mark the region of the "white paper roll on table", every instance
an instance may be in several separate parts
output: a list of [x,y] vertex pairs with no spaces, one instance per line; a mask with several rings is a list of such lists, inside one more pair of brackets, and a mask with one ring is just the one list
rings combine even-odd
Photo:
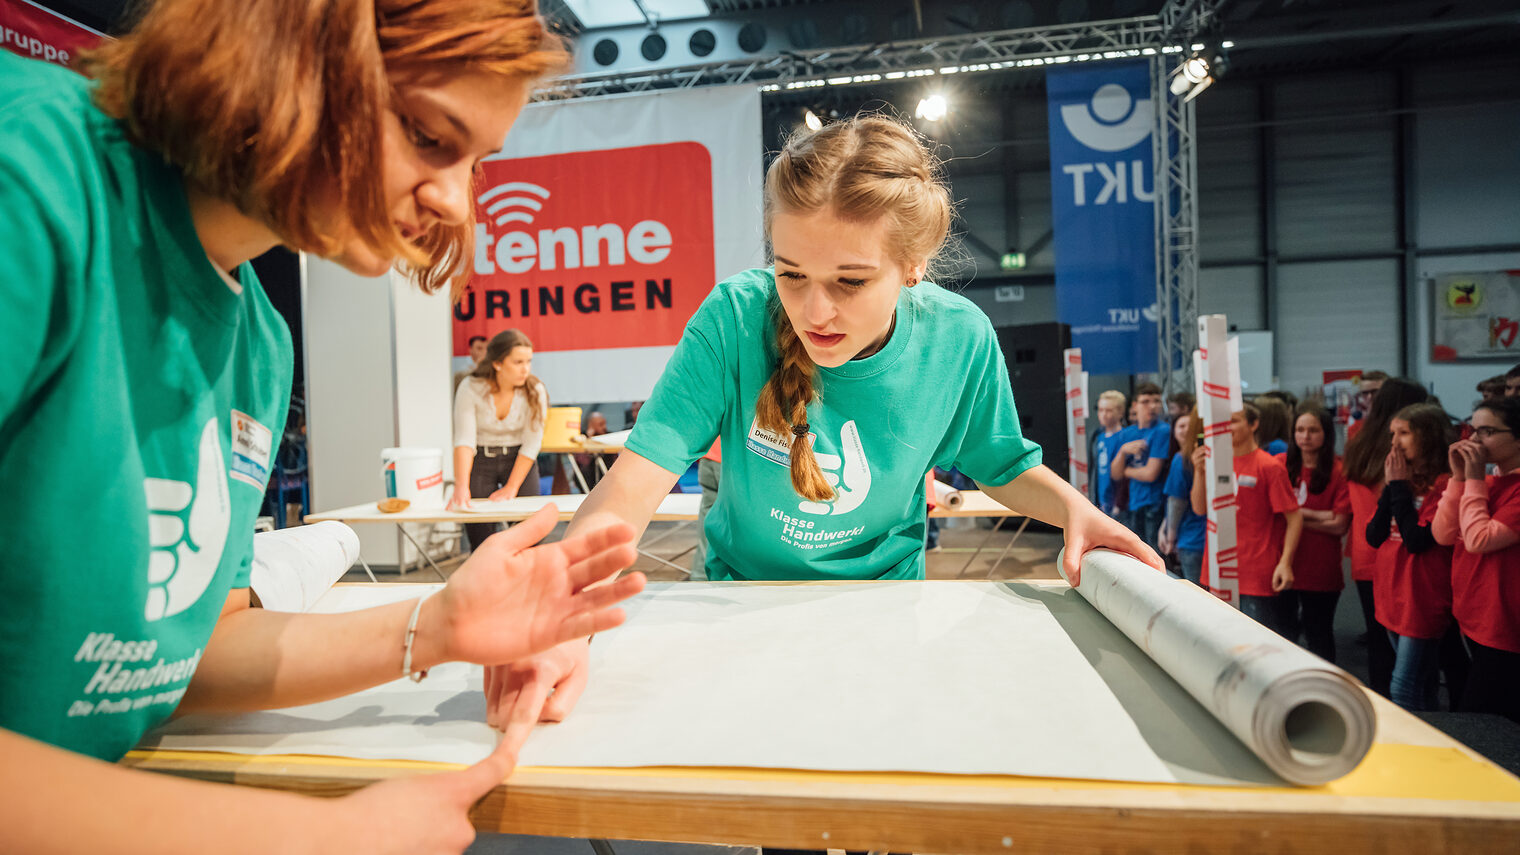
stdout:
[[1271,631],[1194,584],[1172,578],[1127,555],[1097,549],[1084,555],[1078,592],[1282,778],[1297,785],[1322,785],[1355,769],[1370,749],[1376,725],[1374,710],[1364,691],[1350,675]]
[[254,536],[250,586],[257,595],[263,608],[274,611],[303,612],[319,598],[358,560],[360,553],[359,539],[353,529],[338,521],[326,521],[315,524],[259,533]]
[[933,480],[934,492],[934,501],[937,506],[952,510],[960,508],[964,502],[964,498],[961,492],[946,484],[937,480]]

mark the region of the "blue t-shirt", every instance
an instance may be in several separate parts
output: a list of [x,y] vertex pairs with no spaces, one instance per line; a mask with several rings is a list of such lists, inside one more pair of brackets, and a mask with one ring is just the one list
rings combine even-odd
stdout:
[[791,484],[788,440],[756,425],[755,401],[776,366],[772,316],[778,299],[772,269],[743,272],[718,285],[694,314],[625,447],[672,473],[683,472],[720,437],[724,449],[719,493],[704,525],[708,546],[705,569],[712,580],[922,579],[926,520],[925,475],[932,467],[954,468],[985,485],[1003,485],[1041,462],[1040,446],[1022,436],[1007,369],[989,318],[970,301],[928,282],[900,290],[895,331],[881,351],[834,368],[817,367],[814,380],[818,397],[807,412],[816,456],[838,495],[833,502],[817,503],[798,497]]
[[1205,547],[1206,517],[1193,513],[1190,499],[1194,478],[1193,465],[1184,459],[1182,453],[1178,452],[1172,459],[1164,487],[1164,496],[1184,499],[1188,504],[1178,530],[1176,548],[1180,550],[1195,551],[1203,551]]
[[1111,473],[1111,463],[1120,445],[1123,428],[1108,435],[1100,434],[1094,437],[1094,446],[1096,466],[1098,506],[1106,512],[1114,506],[1114,484]]
[[[1137,467],[1145,465],[1152,457],[1157,456],[1164,458],[1169,450],[1171,438],[1171,426],[1163,420],[1159,420],[1148,428],[1142,429],[1135,425],[1128,426],[1120,432],[1118,446],[1142,438],[1147,444],[1147,452],[1143,455],[1131,456],[1129,466]],[[1145,482],[1134,479],[1129,479],[1129,510],[1137,510],[1163,504],[1163,480],[1159,478],[1152,482]]]

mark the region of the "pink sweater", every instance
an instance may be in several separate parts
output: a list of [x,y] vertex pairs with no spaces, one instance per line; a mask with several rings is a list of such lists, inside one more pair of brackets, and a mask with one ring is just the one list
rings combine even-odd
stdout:
[[1496,552],[1520,542],[1520,533],[1490,518],[1488,507],[1489,495],[1486,479],[1451,480],[1440,501],[1437,514],[1432,524],[1432,534],[1437,543],[1448,546],[1456,544],[1459,538],[1467,551],[1476,554]]

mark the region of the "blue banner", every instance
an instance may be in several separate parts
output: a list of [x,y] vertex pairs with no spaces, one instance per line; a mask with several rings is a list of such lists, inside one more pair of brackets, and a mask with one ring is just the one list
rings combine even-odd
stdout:
[[1154,372],[1158,366],[1152,131],[1154,120],[1148,61],[1137,60],[1047,69],[1054,245],[1059,319],[1071,327],[1072,346],[1082,350],[1084,370],[1092,374]]

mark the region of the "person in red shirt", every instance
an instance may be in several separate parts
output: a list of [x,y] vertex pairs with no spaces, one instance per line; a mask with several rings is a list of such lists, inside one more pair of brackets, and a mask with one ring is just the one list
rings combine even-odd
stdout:
[[1431,530],[1439,498],[1446,485],[1446,451],[1450,437],[1450,420],[1439,406],[1426,403],[1401,409],[1390,424],[1391,447],[1384,466],[1387,484],[1366,534],[1368,542],[1379,549],[1375,580],[1376,618],[1387,630],[1396,655],[1391,681],[1391,699],[1410,711],[1438,711],[1438,669],[1441,641],[1451,622],[1451,549],[1436,542]]
[[[1520,723],[1520,398],[1508,397],[1478,405],[1472,417],[1473,438],[1453,444],[1447,455],[1452,478],[1442,498],[1432,531],[1438,542],[1454,545],[1452,580],[1454,615],[1473,659],[1460,707],[1464,711],[1498,713]],[[1498,475],[1484,475],[1488,462],[1497,465]]]
[[[1383,488],[1383,465],[1390,448],[1389,426],[1394,415],[1406,406],[1426,401],[1428,394],[1422,386],[1401,378],[1386,378],[1377,381],[1379,387],[1371,400],[1365,417],[1357,423],[1368,428],[1353,434],[1349,430],[1343,462],[1352,511],[1348,553],[1351,557],[1352,573],[1367,629],[1368,686],[1380,694],[1388,696],[1394,656],[1385,628],[1376,622],[1375,611],[1374,571],[1377,561],[1377,550],[1366,542],[1366,529],[1375,513],[1379,496]],[[1364,375],[1364,387],[1369,383]]]
[[[1290,629],[1286,599],[1277,595],[1293,585],[1293,562],[1302,527],[1302,517],[1284,464],[1259,448],[1254,435],[1260,419],[1256,408],[1249,403],[1231,415],[1231,431],[1236,494],[1237,561],[1241,611],[1271,629],[1286,636]],[[1205,446],[1194,452],[1195,477],[1191,499],[1195,513],[1206,514]]]
[[1308,403],[1301,405],[1293,429],[1294,444],[1283,454],[1275,455],[1285,465],[1304,520],[1304,530],[1293,560],[1293,586],[1279,595],[1286,599],[1289,629],[1301,629],[1307,649],[1333,664],[1336,658],[1333,624],[1337,602],[1344,583],[1342,571],[1342,539],[1350,524],[1351,504],[1341,462],[1336,458],[1333,416],[1320,405]]

